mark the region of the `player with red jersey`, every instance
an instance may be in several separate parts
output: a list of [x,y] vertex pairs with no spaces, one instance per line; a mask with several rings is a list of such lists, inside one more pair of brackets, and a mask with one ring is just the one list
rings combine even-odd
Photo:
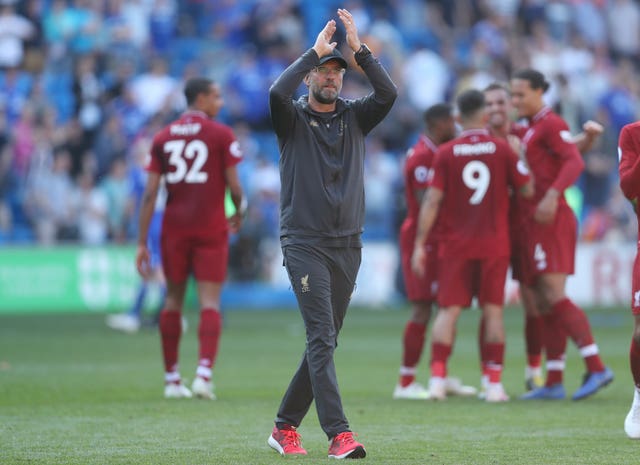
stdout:
[[[243,197],[236,166],[242,159],[242,154],[231,128],[212,120],[222,107],[223,101],[218,85],[206,78],[192,78],[187,81],[184,92],[189,108],[180,118],[166,126],[154,137],[148,167],[149,174],[141,206],[138,247],[136,262],[139,273],[145,277],[150,271],[150,258],[146,240],[161,177],[166,180],[167,198],[161,236],[162,265],[167,279],[167,292],[165,306],[160,315],[159,322],[165,370],[165,398],[196,397],[215,399],[211,377],[217,354],[221,328],[220,297],[222,286],[226,277],[229,231],[235,232],[240,226]],[[191,390],[183,385],[178,368],[178,350],[181,333],[181,312],[188,278],[192,273],[195,279],[200,307],[199,340],[199,362]],[[237,211],[228,221],[225,215],[224,200],[227,187]]]
[[544,340],[547,353],[547,377],[545,385],[523,395],[522,399],[561,399],[566,397],[562,381],[564,366],[564,355],[567,333],[577,346],[585,362],[587,370],[582,386],[572,395],[573,400],[579,400],[594,394],[613,380],[613,372],[603,364],[587,318],[583,310],[576,306],[565,294],[566,277],[574,272],[574,262],[577,234],[577,221],[563,194],[565,189],[573,184],[583,170],[584,163],[568,129],[567,124],[544,103],[543,96],[549,85],[542,74],[535,70],[525,69],[516,73],[511,80],[512,101],[520,117],[529,119],[529,127],[522,140],[525,152],[535,183],[535,194],[533,198],[522,202],[525,216],[525,263],[522,281],[534,287],[540,311],[544,314],[545,330]]
[[[430,107],[423,113],[426,130],[419,138],[415,145],[408,151],[404,168],[404,178],[407,213],[400,230],[401,266],[407,295],[411,308],[411,316],[405,327],[403,334],[403,353],[399,380],[393,392],[393,399],[411,399],[420,400],[429,398],[428,390],[415,380],[416,370],[424,347],[426,330],[430,319],[432,306],[436,302],[437,284],[437,260],[438,230],[437,226],[431,231],[425,245],[427,253],[426,275],[422,277],[415,275],[411,269],[411,257],[416,234],[418,215],[423,195],[427,188],[435,153],[438,145],[452,139],[456,131],[451,105],[440,103]],[[463,386],[457,378],[447,378],[448,390],[451,394],[472,395],[476,392],[475,387]]]
[[[523,229],[526,225],[523,209],[518,206],[518,196],[512,196],[510,206],[511,258],[512,277],[519,282],[519,291],[525,314],[524,332],[527,361],[525,368],[525,385],[527,390],[532,390],[543,385],[542,368],[543,331],[544,322],[542,315],[538,308],[533,288],[521,279],[524,275],[523,266],[527,261],[525,255],[526,249],[522,241],[525,236]],[[491,84],[484,90],[487,112],[489,113],[488,128],[493,135],[509,140],[518,154],[522,154],[521,140],[528,130],[528,125],[513,121],[513,109],[510,90],[507,84],[496,82]],[[602,125],[589,119],[583,125],[582,132],[572,137],[573,141],[582,153],[589,151],[603,130]]]
[[[634,329],[630,349],[630,367],[634,383],[634,399],[630,410],[625,419],[624,428],[627,435],[634,439],[640,439],[640,253],[637,253],[634,262],[632,280],[631,307],[634,320]],[[633,204],[640,223],[640,210],[638,203],[640,196],[640,121],[626,125],[622,128],[619,138],[619,164],[620,186],[624,194]],[[640,252],[640,241],[637,248]]]
[[433,178],[425,200],[422,204],[412,259],[412,267],[417,274],[424,274],[424,250],[421,246],[431,229],[439,212],[443,230],[439,256],[447,258],[440,263],[438,303],[440,308],[433,325],[430,394],[433,399],[444,399],[446,395],[445,381],[457,320],[463,308],[470,306],[473,297],[477,297],[486,322],[485,351],[489,377],[489,383],[485,399],[489,402],[499,402],[509,400],[500,381],[504,352],[504,330],[502,316],[504,289],[510,254],[508,220],[509,188],[528,196],[532,194],[532,185],[526,165],[517,156],[506,141],[491,136],[486,128],[487,117],[483,92],[471,90],[461,94],[457,100],[463,132],[459,137],[441,146],[437,151]]

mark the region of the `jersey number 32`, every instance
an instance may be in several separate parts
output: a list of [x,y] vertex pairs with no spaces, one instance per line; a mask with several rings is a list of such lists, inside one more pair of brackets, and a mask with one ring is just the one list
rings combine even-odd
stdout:
[[[181,139],[168,141],[164,145],[164,151],[169,154],[169,164],[175,168],[175,170],[166,174],[166,181],[170,184],[182,182],[189,183],[205,183],[208,178],[208,173],[202,170],[208,157],[208,147],[204,142],[198,139],[187,141]],[[186,160],[194,160],[189,168]]]

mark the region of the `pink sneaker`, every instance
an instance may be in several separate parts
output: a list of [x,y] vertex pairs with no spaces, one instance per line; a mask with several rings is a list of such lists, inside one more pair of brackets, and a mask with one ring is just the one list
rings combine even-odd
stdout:
[[352,459],[363,458],[367,455],[364,446],[354,439],[354,433],[347,431],[335,436],[331,441],[329,446],[328,455],[329,458],[334,458],[339,459],[348,458]]
[[293,455],[307,455],[307,451],[301,446],[301,436],[293,426],[287,425],[284,429],[278,429],[275,425],[272,432],[272,433],[268,439],[269,446],[279,452],[282,456]]

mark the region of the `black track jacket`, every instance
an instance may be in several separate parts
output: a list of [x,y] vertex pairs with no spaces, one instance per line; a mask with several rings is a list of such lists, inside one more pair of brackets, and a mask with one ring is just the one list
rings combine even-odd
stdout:
[[281,190],[280,205],[280,233],[282,245],[297,243],[313,243],[327,245],[361,247],[360,235],[363,231],[364,213],[364,176],[365,137],[389,112],[397,96],[397,89],[385,69],[370,52],[355,54],[356,63],[363,69],[373,88],[373,93],[356,100],[337,99],[335,112],[321,113],[313,111],[308,104],[308,94],[293,101],[293,95],[307,73],[319,63],[318,54],[310,48],[283,72],[270,88],[269,97],[271,117],[279,145]]

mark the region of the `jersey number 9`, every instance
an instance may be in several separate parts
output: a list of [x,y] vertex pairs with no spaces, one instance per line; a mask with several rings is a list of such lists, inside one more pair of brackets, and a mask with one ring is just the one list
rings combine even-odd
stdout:
[[478,160],[474,160],[467,163],[462,170],[462,179],[465,185],[470,189],[474,191],[469,200],[469,204],[476,205],[481,203],[489,187],[491,175],[490,171],[486,164]]

